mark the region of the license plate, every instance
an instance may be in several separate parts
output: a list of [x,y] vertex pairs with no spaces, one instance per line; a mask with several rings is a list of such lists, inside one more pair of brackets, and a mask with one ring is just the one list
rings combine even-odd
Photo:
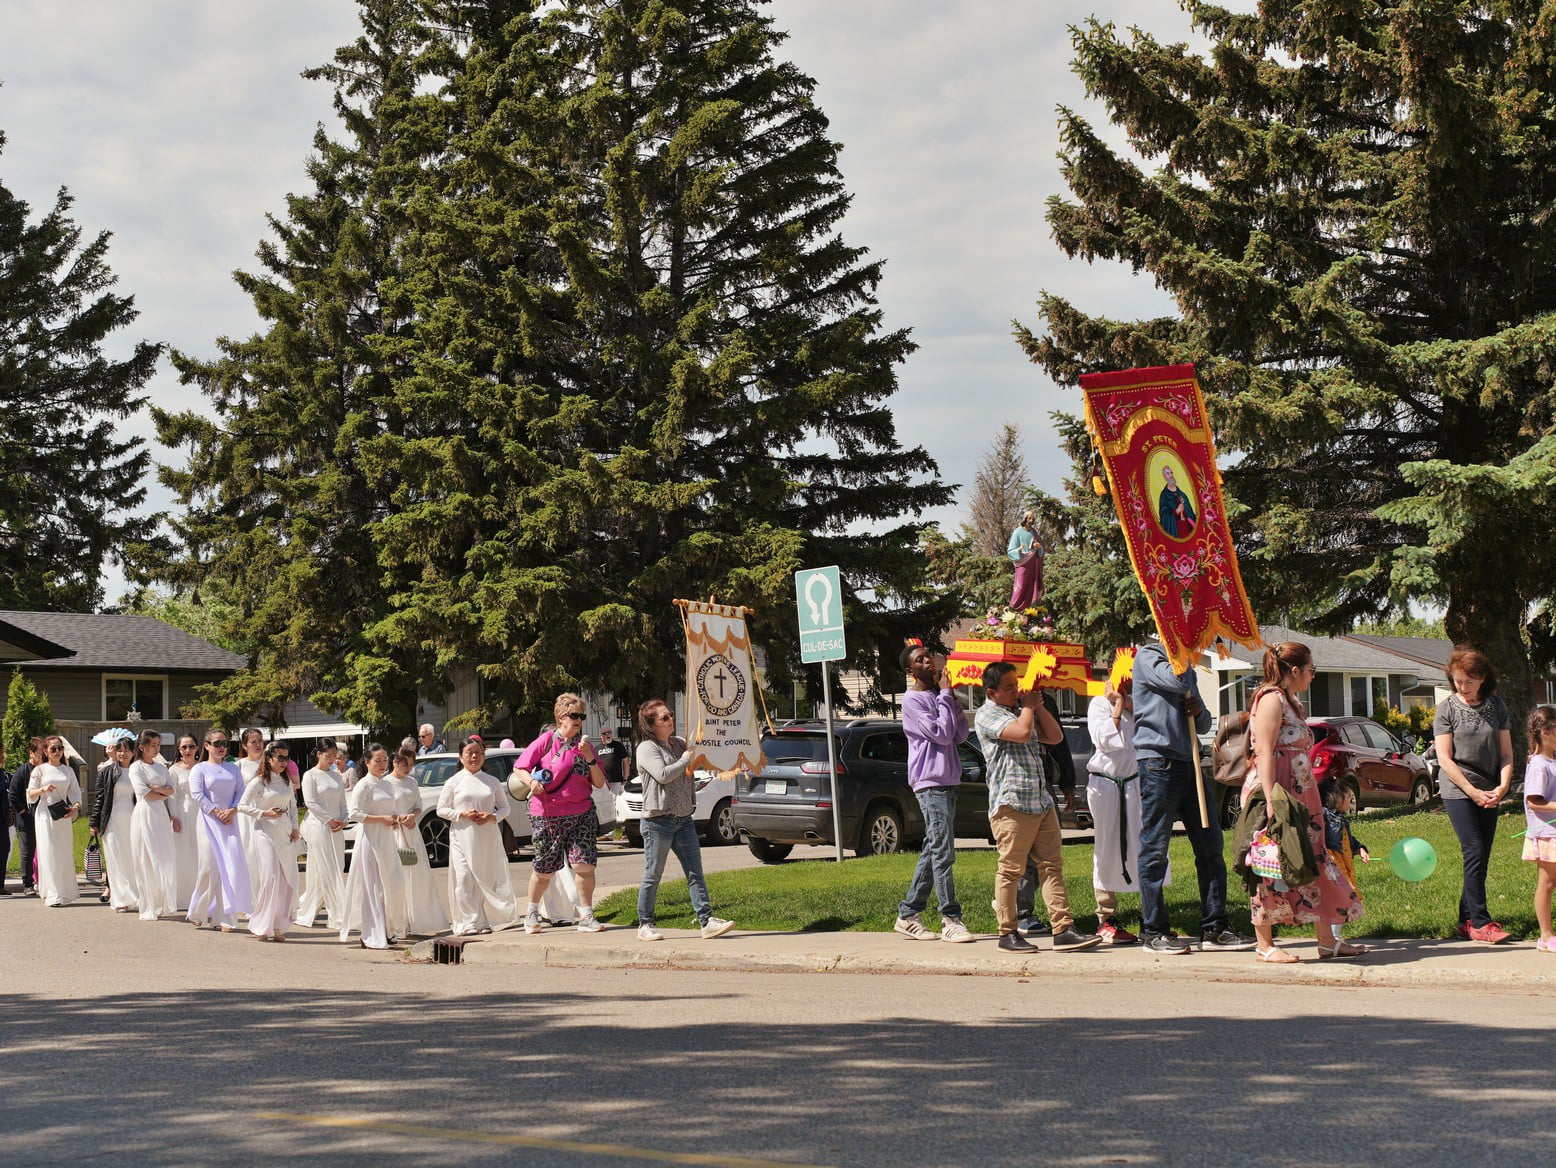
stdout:
[[766,794],[773,795],[782,795],[786,793],[788,783],[784,780],[766,779],[764,782],[764,790]]

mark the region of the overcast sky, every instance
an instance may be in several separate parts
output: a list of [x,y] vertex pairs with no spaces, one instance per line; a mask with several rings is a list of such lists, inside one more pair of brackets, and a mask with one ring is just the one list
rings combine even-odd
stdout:
[[[1054,491],[1064,470],[1047,415],[1056,408],[1078,411],[1078,390],[1055,386],[1016,348],[1011,320],[1036,326],[1035,300],[1043,288],[1110,315],[1158,314],[1171,306],[1149,283],[1120,268],[1070,262],[1054,246],[1042,217],[1046,198],[1062,189],[1056,162],[1058,105],[1082,108],[1096,124],[1104,120],[1070,70],[1068,25],[1091,13],[1124,27],[1137,24],[1169,39],[1190,39],[1187,18],[1169,0],[774,0],[768,10],[791,37],[779,52],[815,78],[854,201],[843,230],[848,241],[888,260],[879,294],[889,328],[911,327],[920,348],[901,371],[895,408],[900,440],[927,448],[948,482],[966,484],[1001,421],[1020,423],[1032,479]],[[280,213],[286,193],[305,189],[304,165],[316,123],[331,123],[330,88],[298,76],[357,35],[356,5],[345,0],[71,0],[7,0],[0,50],[0,181],[41,214],[63,184],[75,198],[74,217],[88,235],[105,228],[114,234],[108,262],[142,313],[132,332],[114,342],[121,351],[142,337],[208,356],[218,335],[246,336],[259,324],[251,304],[230,279],[234,269],[252,268],[266,213]],[[194,404],[165,361],[149,390],[158,404]],[[930,517],[953,527],[960,522],[964,488],[955,507]],[[131,427],[150,436],[148,418]]]

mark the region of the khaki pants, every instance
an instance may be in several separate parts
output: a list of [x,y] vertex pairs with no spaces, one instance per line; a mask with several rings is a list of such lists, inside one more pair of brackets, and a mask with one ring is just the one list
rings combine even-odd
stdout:
[[991,827],[998,853],[998,866],[995,885],[998,926],[1001,935],[1014,933],[1016,925],[1016,888],[1029,860],[1037,866],[1042,895],[1049,914],[1053,933],[1059,934],[1073,925],[1062,872],[1062,834],[1057,809],[1051,808],[1042,815],[1027,814],[1008,807],[997,807],[991,816]]

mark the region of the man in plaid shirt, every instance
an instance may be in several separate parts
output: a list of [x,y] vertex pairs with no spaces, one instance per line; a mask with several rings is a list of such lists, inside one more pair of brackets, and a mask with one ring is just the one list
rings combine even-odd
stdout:
[[1070,910],[1062,872],[1062,836],[1058,814],[1046,785],[1039,743],[1059,743],[1064,735],[1056,719],[1043,707],[1040,690],[1021,694],[1015,665],[999,661],[986,667],[983,678],[986,700],[975,717],[975,727],[985,759],[990,821],[999,855],[995,894],[1001,950],[1030,954],[1038,949],[1016,929],[1016,888],[1029,859],[1038,867],[1043,897],[1050,915],[1055,951],[1087,950],[1100,944],[1100,937],[1076,930]]

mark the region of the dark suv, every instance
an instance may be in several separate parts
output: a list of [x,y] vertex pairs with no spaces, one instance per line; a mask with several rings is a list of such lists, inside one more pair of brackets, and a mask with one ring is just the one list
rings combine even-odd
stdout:
[[[736,780],[732,811],[734,828],[756,857],[768,863],[786,859],[794,845],[834,843],[830,775],[824,722],[790,724],[762,736],[766,766],[760,775],[741,774]],[[924,820],[907,780],[908,742],[900,720],[862,718],[835,725],[840,801],[839,807],[844,844],[860,855],[885,854],[923,846]],[[956,836],[989,838],[984,761],[974,738],[958,747],[964,772],[957,802]],[[1077,818],[1089,825],[1083,789],[1077,793]]]

